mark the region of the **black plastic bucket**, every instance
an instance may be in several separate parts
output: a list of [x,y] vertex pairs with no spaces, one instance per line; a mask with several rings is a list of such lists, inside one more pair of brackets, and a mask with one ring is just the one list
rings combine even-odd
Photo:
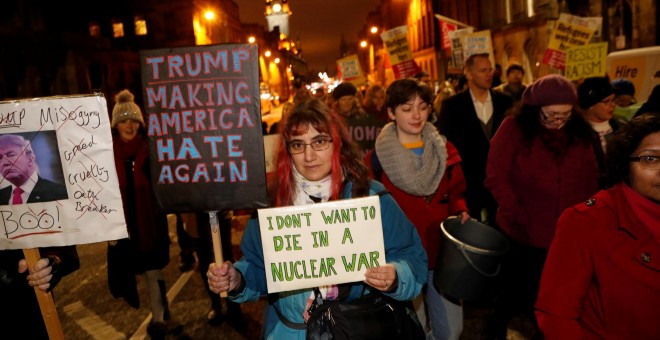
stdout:
[[461,224],[459,218],[450,218],[441,223],[441,239],[440,250],[434,272],[433,282],[436,289],[440,292],[453,298],[471,301],[478,300],[486,297],[500,271],[501,258],[509,250],[509,243],[505,236],[493,228],[474,220]]

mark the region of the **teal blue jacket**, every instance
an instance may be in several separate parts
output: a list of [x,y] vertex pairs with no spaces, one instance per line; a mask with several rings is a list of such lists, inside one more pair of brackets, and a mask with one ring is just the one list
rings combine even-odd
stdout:
[[[427,279],[427,256],[416,229],[401,210],[390,194],[380,195],[381,214],[385,251],[388,263],[394,265],[398,278],[397,290],[385,294],[397,300],[411,300],[420,294],[421,290]],[[241,242],[243,257],[233,265],[244,275],[245,287],[242,291],[230,295],[228,299],[238,302],[255,301],[267,294],[267,285],[259,224],[257,219],[252,219],[248,223]],[[304,324],[303,311],[313,289],[304,289],[279,293],[279,298],[274,303],[283,316],[293,323]],[[305,330],[298,330],[287,327],[279,318],[274,309],[273,305],[269,304],[265,310],[264,334],[266,339],[305,339]],[[370,287],[361,282],[356,282],[352,284],[348,300],[354,299],[369,292]],[[370,195],[375,195],[386,189],[380,182],[372,181],[370,185]],[[351,183],[345,187],[343,198],[351,198]]]

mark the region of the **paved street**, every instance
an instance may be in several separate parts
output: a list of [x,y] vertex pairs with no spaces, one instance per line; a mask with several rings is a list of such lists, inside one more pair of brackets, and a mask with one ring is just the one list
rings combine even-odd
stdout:
[[[86,340],[99,339],[107,340],[122,339],[148,339],[146,327],[150,319],[150,314],[147,307],[148,299],[146,288],[138,276],[138,287],[142,308],[136,310],[122,299],[114,299],[110,293],[107,282],[107,243],[96,243],[77,246],[81,262],[80,270],[64,278],[54,291],[57,310],[66,339]],[[180,262],[173,214],[170,219],[170,238],[172,242],[170,249],[170,262],[164,271],[172,314],[183,326],[183,333],[176,336],[169,336],[168,339],[258,339],[261,328],[262,312],[265,300],[254,303],[245,303],[240,306],[248,326],[246,333],[242,334],[235,330],[227,321],[218,326],[211,326],[207,323],[206,316],[210,303],[198,270],[181,273],[178,268]],[[480,306],[466,305],[464,309],[464,331],[460,339],[478,340],[484,338],[482,333],[484,324],[483,320],[489,310]],[[531,330],[530,321],[523,318],[515,318],[507,335],[509,340],[529,339]],[[242,236],[241,223],[235,223],[232,232],[232,242],[235,256],[238,256],[238,245]]]
[[[139,276],[138,286],[142,307],[137,311],[122,299],[114,299],[110,293],[107,282],[107,243],[97,243],[77,246],[81,262],[80,270],[64,278],[54,291],[59,318],[66,338],[79,340],[96,339],[110,340],[115,339],[148,339],[146,328],[150,318],[147,291]],[[183,333],[170,339],[251,339],[258,338],[261,325],[263,302],[242,304],[241,308],[248,324],[248,334],[240,334],[226,322],[214,327],[207,324],[206,315],[210,305],[201,277],[197,269],[182,274],[179,270],[179,249],[176,243],[176,236],[174,224],[170,222],[170,236],[172,243],[170,249],[171,261],[164,271],[172,314],[184,327]],[[235,245],[239,242],[241,236],[234,233]]]

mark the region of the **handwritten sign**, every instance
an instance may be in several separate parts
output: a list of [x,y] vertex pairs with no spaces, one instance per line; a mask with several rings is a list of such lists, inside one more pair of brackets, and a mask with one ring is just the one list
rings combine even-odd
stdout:
[[154,191],[161,207],[167,211],[182,212],[209,211],[263,207],[268,205],[266,186],[263,144],[261,122],[259,76],[257,46],[252,44],[227,44],[141,51],[142,79],[144,90],[144,103],[149,140],[151,168]]
[[376,140],[385,123],[384,121],[372,116],[353,116],[346,119],[346,124],[353,141],[357,143],[361,150],[365,153],[374,148]]
[[608,47],[608,42],[601,42],[582,46],[572,47],[566,51],[566,60],[565,77],[571,80],[576,80],[581,78],[594,77],[603,77],[606,73],[606,62]]
[[[91,243],[128,237],[114,161],[113,146],[106,100],[101,95],[40,98],[0,103],[0,138],[30,142],[21,147],[20,155],[13,155],[8,149],[0,151],[7,158],[16,157],[12,164],[0,165],[1,178],[0,201],[0,224],[2,232],[0,236],[0,249],[18,249]],[[28,175],[32,168],[22,166],[33,157],[38,169],[29,179],[34,185],[27,199],[19,203],[10,198],[13,188],[12,183],[21,181],[15,177],[18,172]]]
[[565,69],[566,50],[571,47],[586,45],[591,39],[595,30],[590,21],[581,20],[582,18],[564,13],[561,13],[559,18],[556,23],[544,56],[543,62],[561,70]]
[[264,253],[264,263],[269,293],[351,282],[364,281],[364,274],[368,268],[386,264],[380,210],[380,202],[377,196],[337,201],[310,205],[279,208],[259,209],[258,213]]

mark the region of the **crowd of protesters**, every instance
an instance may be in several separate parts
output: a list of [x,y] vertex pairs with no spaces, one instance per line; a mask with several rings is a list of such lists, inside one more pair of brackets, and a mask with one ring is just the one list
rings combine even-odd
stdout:
[[[490,311],[485,318],[484,338],[505,340],[510,322],[517,316],[527,317],[533,325],[533,337],[562,338],[571,332],[585,336],[605,337],[609,334],[658,335],[658,330],[636,321],[637,309],[646,313],[640,320],[660,316],[652,307],[659,298],[660,274],[653,268],[651,254],[660,241],[657,230],[660,202],[657,192],[660,181],[658,173],[657,111],[633,120],[641,105],[634,97],[634,86],[627,80],[596,77],[571,81],[558,74],[543,76],[528,84],[523,81],[525,70],[520,64],[510,64],[499,78],[487,54],[476,54],[467,59],[461,85],[454,78],[437,82],[434,90],[428,73],[394,81],[386,86],[374,84],[360,88],[349,82],[342,83],[326,96],[324,102],[330,111],[344,118],[345,125],[351,117],[373,116],[385,122],[372,149],[366,150],[363,160],[369,168],[371,178],[383,183],[416,229],[428,258],[428,269],[421,295],[415,301],[418,316],[424,325],[429,339],[458,339],[463,329],[463,301],[448,296],[433,285],[433,273],[440,246],[440,222],[453,215],[465,220],[471,218],[495,228],[508,239],[510,248],[502,260],[494,295],[484,302]],[[251,281],[227,264],[213,264],[208,279],[217,291],[228,290],[243,302]],[[607,221],[608,227],[586,222],[602,197],[604,208],[625,215],[627,226],[619,225],[616,218]],[[618,275],[622,285],[637,293],[626,293],[617,288],[607,291],[597,291],[601,275]],[[563,225],[565,235],[554,251],[555,228]],[[637,304],[626,307],[628,314],[617,310],[629,294]],[[609,236],[593,244],[589,235],[602,232]],[[574,268],[564,248],[579,260]],[[625,249],[614,246],[617,241],[631,243]],[[600,301],[612,301],[615,307],[599,306]],[[584,247],[570,239],[573,235],[586,243]],[[651,242],[643,247],[637,235]],[[621,270],[608,268],[608,260],[614,266],[621,266]],[[568,297],[572,298],[565,307],[560,301]],[[657,99],[652,96],[646,101],[652,105]],[[496,87],[494,79],[505,77]],[[310,147],[303,152],[316,153]],[[604,255],[612,251],[612,260]],[[605,316],[617,315],[616,321]]]
[[[472,218],[495,229],[507,237],[510,247],[503,259],[493,295],[482,303],[490,309],[485,321],[484,338],[505,340],[510,322],[515,316],[527,316],[533,325],[535,338],[659,338],[660,276],[656,258],[660,250],[660,125],[658,87],[645,102],[637,102],[634,86],[628,80],[593,77],[573,82],[557,74],[543,76],[528,84],[523,83],[525,68],[513,63],[499,76],[487,53],[468,57],[461,80],[448,78],[433,85],[428,72],[382,85],[357,86],[346,81],[319,97],[312,95],[301,81],[291,101],[285,104],[282,120],[269,131],[281,135],[277,159],[279,172],[269,187],[273,206],[304,205],[370,195],[380,196],[387,262],[368,270],[363,281],[344,286],[328,286],[283,294],[267,304],[262,334],[267,338],[306,338],[303,326],[309,317],[310,304],[320,299],[353,298],[376,290],[399,300],[412,300],[429,339],[459,339],[463,330],[463,301],[450,296],[434,285],[434,269],[440,253],[440,222],[457,216],[463,224]],[[166,213],[156,207],[147,169],[149,151],[143,134],[144,118],[130,91],[118,93],[112,116],[116,166],[130,238],[108,243],[108,275],[110,292],[139,309],[135,275],[144,275],[152,318],[147,331],[153,339],[182,330],[169,311],[162,271],[169,262],[169,242]],[[224,263],[213,263],[208,235],[195,235],[194,250],[186,250],[189,263],[195,250],[211,303],[208,318],[210,324],[220,324],[221,309],[217,293],[228,292],[228,315],[245,331],[239,303],[258,300],[267,294],[258,220],[251,219],[241,241],[242,258],[234,262],[229,252]],[[74,246],[41,250],[43,259],[30,269],[21,256],[8,252],[2,255],[0,293],[8,298],[35,285],[46,291],[79,266]],[[373,147],[361,150],[348,131],[349,121],[369,117],[381,122]],[[204,214],[182,216],[189,225],[209,223]],[[35,338],[44,337],[42,323],[36,323]],[[35,311],[31,302],[24,314]],[[184,262],[182,272],[194,267]],[[228,234],[230,212],[224,227]]]

